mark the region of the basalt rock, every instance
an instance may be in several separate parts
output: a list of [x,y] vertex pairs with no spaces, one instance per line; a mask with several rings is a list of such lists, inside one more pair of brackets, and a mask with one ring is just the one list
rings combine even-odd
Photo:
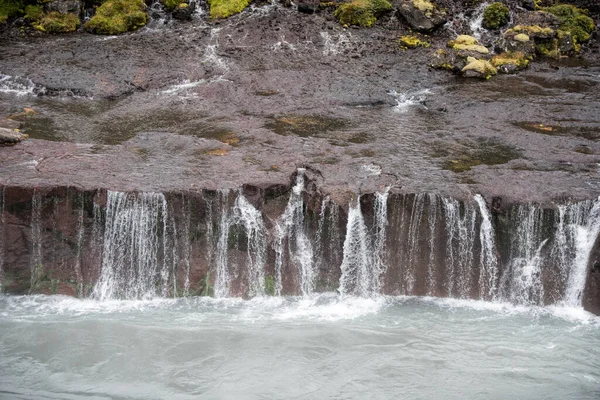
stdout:
[[66,14],[71,13],[77,15],[77,16],[81,14],[82,6],[82,1],[74,0],[54,0],[43,4],[47,12],[51,12],[53,11],[57,12],[61,14]]
[[398,14],[414,29],[420,32],[431,32],[443,25],[447,20],[447,16],[445,12],[439,9],[435,3],[427,0],[407,0],[401,2],[398,8]]
[[0,146],[5,145],[13,145],[22,141],[23,140],[27,139],[28,136],[24,134],[10,129],[4,128],[0,128]]
[[179,20],[191,20],[194,12],[196,8],[196,4],[197,3],[193,2],[188,3],[182,3],[177,6],[172,12],[172,18]]

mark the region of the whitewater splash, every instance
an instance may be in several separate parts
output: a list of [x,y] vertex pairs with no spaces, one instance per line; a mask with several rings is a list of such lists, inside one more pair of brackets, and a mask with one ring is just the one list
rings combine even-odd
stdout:
[[4,93],[13,94],[19,96],[34,95],[43,94],[45,90],[42,86],[36,84],[30,79],[18,76],[16,77],[11,76],[0,73],[0,93]]
[[397,103],[394,109],[400,112],[406,112],[410,107],[418,105],[426,109],[425,102],[427,98],[432,92],[428,89],[422,89],[424,90],[409,91],[405,93],[400,93],[393,91],[388,92],[388,94],[394,97]]

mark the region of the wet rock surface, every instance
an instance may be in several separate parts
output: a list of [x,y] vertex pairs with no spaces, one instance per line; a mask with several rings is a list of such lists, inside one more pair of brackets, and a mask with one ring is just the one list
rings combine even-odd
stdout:
[[[474,193],[502,197],[515,202],[535,201],[547,203],[560,198],[586,199],[600,194],[598,166],[599,99],[595,95],[599,82],[600,66],[593,58],[570,65],[558,61],[540,62],[515,76],[498,76],[487,82],[474,82],[427,68],[431,53],[428,49],[400,50],[397,40],[408,28],[394,17],[370,29],[345,29],[319,12],[310,16],[285,7],[266,6],[215,24],[195,15],[192,21],[148,28],[132,34],[102,37],[87,34],[6,40],[0,47],[3,62],[1,74],[31,81],[32,89],[22,96],[10,91],[0,94],[0,108],[5,117],[29,106],[39,113],[22,118],[22,131],[33,139],[2,151],[0,185],[62,185],[75,182],[82,187],[156,191],[196,187],[201,188],[236,187],[246,183],[282,183],[299,165],[311,165],[323,174],[325,191],[333,192],[375,191],[390,184],[398,192],[434,191],[459,197]],[[497,163],[480,156],[490,140],[515,150],[516,156]],[[434,47],[447,48],[446,42],[456,34],[445,31],[429,39]],[[527,128],[540,125],[553,130]]]

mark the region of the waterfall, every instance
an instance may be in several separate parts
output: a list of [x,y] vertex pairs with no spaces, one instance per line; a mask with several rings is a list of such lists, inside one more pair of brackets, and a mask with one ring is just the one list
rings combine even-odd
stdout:
[[283,287],[282,279],[285,257],[285,244],[287,241],[287,248],[290,262],[297,269],[300,289],[302,295],[307,295],[313,292],[317,273],[315,266],[313,247],[305,228],[305,219],[304,202],[302,196],[305,184],[305,169],[301,168],[297,170],[296,182],[292,189],[289,200],[283,214],[276,223],[276,280],[275,285],[277,294],[280,294]]
[[481,195],[477,194],[474,198],[479,208],[481,218],[480,233],[479,237],[481,249],[480,254],[480,273],[479,278],[480,298],[492,300],[496,298],[497,292],[498,266],[498,262],[495,251],[495,245],[494,232],[491,220],[491,216],[487,208],[485,201]]
[[169,250],[174,248],[169,241],[169,233],[167,227],[169,220],[167,201],[162,193],[128,193],[108,191],[107,198],[101,274],[93,290],[93,297],[100,300],[117,298],[136,299],[147,299],[157,297],[166,297],[169,293],[169,284],[173,279],[172,255]]
[[[232,206],[228,207],[229,191],[220,191],[221,213],[219,227],[219,238],[217,243],[216,272],[214,287],[215,297],[228,297],[232,295],[231,283],[240,276],[246,277],[243,281],[245,289],[244,294],[249,297],[265,295],[265,273],[267,242],[265,234],[266,230],[261,212],[254,208],[242,194],[238,193]],[[241,239],[246,250],[246,256],[242,257],[232,250],[240,250],[236,247]]]
[[38,190],[34,189],[31,206],[31,247],[32,245],[30,261],[31,281],[31,286],[32,288],[36,286],[43,273],[42,239],[42,233],[41,229],[42,199],[41,194]]
[[564,303],[569,306],[580,307],[589,263],[590,254],[600,232],[600,197],[594,201],[581,202],[568,206],[567,213],[571,224],[571,231],[574,235],[575,249],[575,256],[572,262],[565,292]]
[[6,228],[5,209],[5,188],[3,185],[0,195],[0,293],[2,293],[2,283],[4,262],[5,252]]
[[77,224],[77,239],[76,256],[74,269],[76,277],[77,285],[77,292],[78,296],[83,296],[83,274],[81,266],[81,260],[84,237],[84,200],[82,194],[78,194],[79,202],[81,206],[78,211]]
[[506,271],[510,271],[510,291],[507,299],[519,304],[541,304],[544,297],[544,286],[542,282],[542,264],[544,260],[542,256],[542,251],[549,239],[542,237],[542,209],[535,204],[519,205],[513,217],[516,224],[516,230],[513,235],[511,243],[510,260],[510,268]]
[[343,247],[343,258],[341,266],[341,275],[339,289],[340,294],[345,295],[351,294],[363,297],[367,297],[381,294],[382,284],[382,276],[386,270],[385,250],[386,246],[387,212],[387,202],[389,187],[384,192],[375,194],[374,213],[374,223],[373,236],[370,235],[361,210],[360,196],[356,199],[355,203],[351,202],[349,206],[348,219],[345,239]]

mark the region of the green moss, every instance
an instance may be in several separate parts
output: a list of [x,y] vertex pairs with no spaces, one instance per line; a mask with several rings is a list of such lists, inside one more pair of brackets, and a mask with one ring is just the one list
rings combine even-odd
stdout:
[[554,37],[556,33],[553,29],[546,27],[541,27],[538,25],[517,25],[506,32],[505,34],[515,33],[520,34],[518,33],[523,33],[533,37],[544,38],[549,38]]
[[377,19],[377,15],[392,10],[392,4],[387,0],[354,0],[350,2],[340,4],[334,14],[338,18],[340,23],[344,25],[355,25],[365,27],[369,27],[373,25]]
[[575,43],[580,43],[588,41],[590,39],[590,35],[595,28],[593,20],[587,16],[585,11],[572,5],[562,4],[561,4],[545,8],[543,10],[555,15],[559,18],[560,22],[559,30],[570,32]]
[[9,18],[15,17],[23,14],[24,10],[24,1],[20,0],[0,0],[0,23],[4,22]]
[[187,6],[187,3],[185,3],[185,0],[164,0],[164,2],[163,3],[166,10],[171,11],[183,4],[186,4]]
[[54,11],[43,15],[39,21],[33,25],[38,30],[49,33],[66,33],[76,31],[80,24],[80,20],[74,13],[63,14]]
[[217,19],[226,18],[234,14],[240,13],[242,11],[250,4],[250,0],[208,0],[210,7],[210,18]]
[[407,36],[402,36],[398,41],[399,45],[403,48],[416,48],[418,47],[429,48],[431,44],[426,41],[420,39],[416,36],[410,35],[405,35]]
[[508,7],[504,4],[499,2],[495,2],[488,6],[485,10],[483,16],[483,20],[482,24],[484,28],[491,29],[498,29],[503,26],[507,25],[510,19],[510,11]]
[[547,57],[555,58],[559,59],[560,55],[559,43],[557,39],[552,39],[550,40],[544,41],[536,44],[536,52],[541,55]]
[[108,0],[96,9],[96,13],[83,27],[92,33],[114,35],[138,29],[146,24],[148,16],[146,12],[146,6],[143,0]]
[[275,282],[273,277],[271,276],[265,276],[264,284],[265,290],[265,294],[269,296],[274,296],[275,294]]
[[460,35],[454,40],[448,41],[448,46],[455,50],[459,50],[471,52],[476,52],[482,54],[488,54],[489,50],[485,47],[479,44],[476,38],[468,35]]
[[31,21],[38,21],[42,18],[44,13],[43,11],[43,7],[40,5],[27,5],[25,9],[25,19],[27,19]]
[[499,68],[511,65],[515,65],[517,69],[522,69],[526,68],[529,64],[530,60],[526,57],[524,53],[520,52],[511,53],[507,52],[493,57],[491,60],[491,63],[494,67]]
[[473,57],[468,57],[467,61],[467,65],[462,69],[462,72],[465,73],[469,71],[473,71],[481,75],[481,77],[485,79],[489,79],[493,76],[497,74],[497,69],[489,62],[485,60],[480,60]]

